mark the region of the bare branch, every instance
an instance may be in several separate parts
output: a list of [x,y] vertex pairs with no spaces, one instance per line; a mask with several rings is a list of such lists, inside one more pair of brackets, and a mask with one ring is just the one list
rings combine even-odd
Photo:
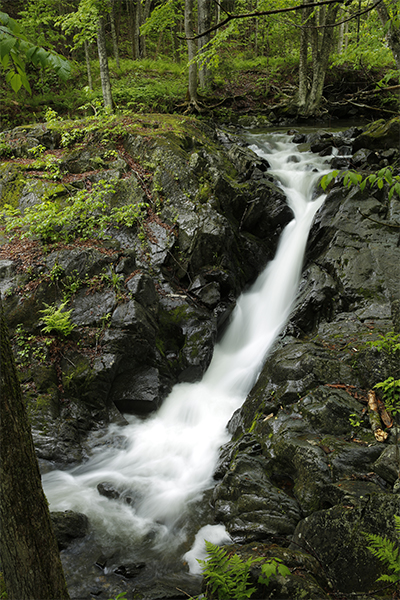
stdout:
[[[242,19],[279,14],[327,5],[338,4],[338,0],[322,0],[322,1],[284,8],[264,11],[256,11],[234,15],[228,13],[227,17],[218,23],[206,30],[190,38],[187,38],[183,36],[178,36],[180,39],[193,40],[200,38],[224,26],[234,19]],[[383,1],[382,0],[378,0],[374,5],[369,8],[354,14],[351,18],[329,26],[330,28],[352,19],[371,10]],[[348,5],[351,1],[339,2],[342,4]]]

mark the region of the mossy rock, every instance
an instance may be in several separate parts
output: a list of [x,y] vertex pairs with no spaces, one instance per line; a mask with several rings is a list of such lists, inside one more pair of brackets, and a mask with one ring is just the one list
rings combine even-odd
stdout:
[[367,148],[372,150],[381,149],[398,148],[400,136],[400,117],[395,117],[388,121],[381,119],[373,123],[360,135],[353,141],[353,150],[354,152],[362,148]]

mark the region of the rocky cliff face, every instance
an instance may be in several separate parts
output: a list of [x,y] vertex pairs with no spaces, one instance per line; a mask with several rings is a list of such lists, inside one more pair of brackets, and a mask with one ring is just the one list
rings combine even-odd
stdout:
[[[30,412],[37,451],[43,467],[80,462],[87,454],[87,436],[110,421],[123,422],[122,412],[144,414],[156,409],[176,381],[197,381],[209,364],[214,346],[238,295],[273,255],[281,229],[292,218],[282,194],[268,175],[268,164],[229,136],[188,119],[150,119],[124,125],[79,129],[52,124],[15,130],[3,135],[3,153],[11,155],[0,166],[0,202],[24,211],[46,199],[62,208],[82,189],[91,190],[100,179],[112,183],[113,191],[107,198],[108,208],[146,204],[142,220],[119,226],[110,220],[107,239],[75,237],[66,241],[47,242],[37,238],[9,239],[9,233],[1,232],[0,284],[5,311],[11,328],[24,391]],[[381,380],[400,377],[399,354],[393,343],[400,331],[400,198],[395,194],[388,200],[388,185],[347,189],[338,181],[332,185],[312,228],[299,295],[287,327],[278,340],[250,396],[228,424],[233,440],[222,449],[211,502],[215,521],[224,523],[237,545],[238,553],[281,556],[293,574],[258,592],[264,598],[326,597],[333,589],[342,593],[365,592],[374,588],[380,565],[366,549],[363,532],[393,536],[393,514],[400,514],[400,496],[392,491],[400,470],[395,460],[396,427],[389,428],[385,441],[378,441],[371,430],[367,407],[367,392]],[[298,143],[327,155],[338,144],[347,151],[333,159],[333,168],[355,167],[364,173],[392,164],[399,170],[399,119],[362,131],[353,130],[338,138],[326,133],[295,137]],[[43,309],[48,305],[58,307],[64,301],[74,328],[70,336],[43,335]],[[29,149],[43,146],[42,167],[31,159]]]
[[[142,120],[140,132],[137,123],[120,125],[116,134],[110,124],[76,128],[56,123],[14,130],[3,135],[3,153],[13,156],[1,164],[0,202],[10,213],[18,208],[25,215],[46,202],[61,214],[87,188],[85,213],[95,201],[96,185],[100,181],[113,185],[105,200],[109,210],[143,206],[142,216],[131,225],[119,225],[110,218],[105,236],[99,236],[94,228],[89,237],[74,222],[75,214],[67,222],[29,231],[31,223],[2,236],[0,271],[4,306],[10,329],[16,333],[14,340],[24,391],[29,403],[38,454],[45,461],[74,463],[86,456],[82,443],[89,431],[112,420],[122,421],[121,411],[143,415],[157,408],[176,381],[197,381],[209,364],[216,338],[243,287],[256,277],[261,266],[273,255],[281,228],[292,218],[283,196],[267,175],[268,165],[244,147],[232,144],[225,135],[222,144],[214,130],[189,119],[162,117]],[[63,301],[74,329],[67,338],[55,330],[51,336],[43,336],[42,312],[46,306],[59,307]],[[33,224],[46,222],[48,214],[31,212]],[[92,218],[101,217],[97,204]],[[41,156],[31,160],[32,149]]]

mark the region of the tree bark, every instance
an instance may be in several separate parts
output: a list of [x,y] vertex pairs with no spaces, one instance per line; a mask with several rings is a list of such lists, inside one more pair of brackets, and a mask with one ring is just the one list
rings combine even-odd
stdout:
[[111,91],[111,86],[106,48],[105,32],[104,23],[104,18],[100,16],[97,23],[97,42],[99,59],[100,69],[100,74],[104,107],[113,110],[113,103]]
[[[211,3],[207,0],[198,0],[198,32],[206,31],[211,26]],[[210,83],[210,72],[207,63],[203,63],[199,69],[199,81],[201,89],[205,89]],[[198,39],[198,50],[200,55],[204,51],[203,49],[210,40],[210,34],[203,36]]]
[[[397,67],[400,71],[400,27],[395,25],[392,21],[388,30],[387,35],[387,39],[388,45],[393,55]],[[386,3],[382,1],[376,7],[378,14],[384,28],[390,19],[390,16],[387,7],[390,3],[390,0],[386,0]]]
[[197,72],[197,63],[193,61],[196,55],[197,49],[195,40],[189,39],[194,35],[193,20],[193,0],[185,0],[184,23],[185,35],[187,39],[188,49],[189,72],[188,83],[188,98],[191,103],[197,104],[198,98],[197,87],[198,83]]
[[65,581],[57,544],[50,517],[47,501],[42,488],[40,475],[27,415],[21,392],[1,302],[0,303],[0,357],[1,361],[0,386],[0,431],[1,441],[0,486],[0,526],[1,530],[0,549],[3,575],[9,600],[68,600],[69,596]]
[[[316,22],[315,14],[307,22],[306,26],[303,25],[303,30],[304,36],[301,40],[299,74],[299,93],[298,106],[300,115],[306,117],[315,115],[318,111],[322,98],[324,83],[334,38],[334,28],[330,26],[335,22],[339,6],[339,4],[334,4],[326,7],[319,12],[319,28],[311,26]],[[310,88],[308,85],[306,67],[308,46],[309,42],[311,46],[312,56],[312,82]]]
[[[308,55],[309,35],[308,22],[311,12],[311,8],[305,8],[301,11],[302,25],[300,37],[299,62],[299,81],[298,104],[300,110],[305,106],[308,94]],[[303,4],[307,4],[307,0],[303,0]]]
[[91,68],[90,61],[89,45],[87,41],[85,39],[84,44],[85,59],[86,63],[88,80],[88,85],[90,90],[93,90],[93,85]]
[[116,61],[116,65],[119,70],[120,66],[119,51],[118,46],[117,33],[115,23],[114,0],[109,0],[110,12],[110,20],[112,39],[113,45],[113,49],[114,57]]

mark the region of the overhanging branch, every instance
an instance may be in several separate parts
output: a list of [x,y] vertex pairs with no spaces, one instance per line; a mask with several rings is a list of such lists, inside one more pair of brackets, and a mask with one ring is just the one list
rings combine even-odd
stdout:
[[[338,4],[337,0],[323,0],[318,2],[303,4],[296,6],[285,8],[262,11],[256,11],[234,15],[235,14],[230,14],[224,19],[208,29],[194,36],[189,38],[182,36],[177,36],[181,39],[190,40],[196,40],[215,31],[224,26],[233,20],[259,17],[262,16],[266,16],[302,10],[308,8],[315,8],[326,5]],[[374,5],[367,9],[353,15],[348,21],[358,16],[358,14],[363,14],[371,10],[383,1],[382,0],[378,0]],[[341,4],[347,5],[352,2],[348,0],[346,2],[338,2]],[[329,25],[331,27],[339,25],[340,23]]]

